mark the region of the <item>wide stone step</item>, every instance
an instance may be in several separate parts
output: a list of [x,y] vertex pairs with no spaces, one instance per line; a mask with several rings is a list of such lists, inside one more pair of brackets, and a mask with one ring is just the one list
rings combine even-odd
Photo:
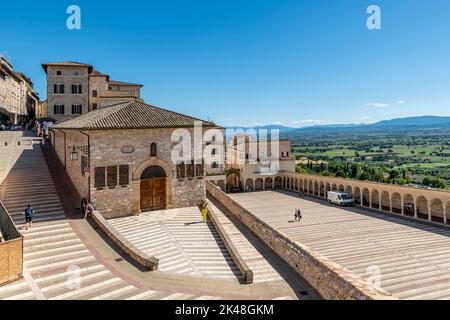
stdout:
[[56,300],[69,299],[73,300],[79,298],[84,295],[88,294],[105,287],[114,284],[121,282],[122,280],[116,277],[110,273],[98,272],[95,277],[91,278],[89,277],[84,280],[81,277],[81,287],[69,291],[67,287],[47,293],[47,298],[51,300]]
[[30,269],[39,266],[48,266],[58,262],[65,261],[72,259],[84,257],[90,255],[90,252],[86,248],[80,249],[77,248],[72,250],[68,250],[64,252],[60,252],[56,254],[49,254],[43,257],[35,257],[31,259],[27,259],[25,262],[26,267]]
[[[38,232],[33,234],[34,233],[28,233],[24,234],[26,241],[39,238],[50,236],[56,236],[66,234],[73,234],[73,230],[69,225],[65,228],[51,229],[43,231]],[[31,229],[28,230],[32,230],[32,227]]]
[[41,252],[47,250],[59,249],[61,248],[68,247],[82,243],[79,238],[74,235],[72,236],[74,237],[61,240],[57,241],[48,243],[35,244],[24,247],[24,254],[29,254],[37,252]]

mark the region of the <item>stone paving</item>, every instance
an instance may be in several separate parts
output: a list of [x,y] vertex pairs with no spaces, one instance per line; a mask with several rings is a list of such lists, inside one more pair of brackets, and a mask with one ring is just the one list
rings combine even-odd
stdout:
[[[366,280],[374,279],[379,271],[380,283],[382,288],[400,299],[450,299],[450,230],[364,210],[357,208],[346,208],[330,205],[325,201],[309,197],[300,198],[297,194],[287,192],[267,191],[261,192],[235,194],[229,195],[248,210],[289,238],[304,245],[339,264],[353,273]],[[301,208],[303,217],[302,222],[294,222],[294,208]]]
[[129,241],[138,248],[150,256],[156,256],[159,260],[159,271],[199,276],[210,278],[216,278],[237,279],[240,275],[239,271],[233,262],[220,237],[210,222],[203,224],[201,213],[197,207],[176,209],[148,212],[136,216],[107,220],[111,225]]
[[[187,299],[209,300],[226,299],[314,299],[321,298],[298,277],[247,285],[240,284],[233,268],[216,234],[206,225],[192,225],[190,229],[185,228],[182,221],[197,221],[197,213],[190,209],[168,212],[168,216],[173,218],[167,229],[176,241],[184,253],[189,255],[201,274],[177,273],[183,266],[167,257],[163,258],[163,271],[145,272],[131,264],[117,248],[112,248],[107,239],[95,230],[89,222],[78,218],[74,212],[64,210],[60,197],[68,191],[58,189],[49,171],[38,140],[33,143],[30,133],[14,132],[0,132],[0,141],[18,139],[25,142],[7,149],[0,149],[3,161],[0,176],[5,176],[1,189],[0,197],[24,236],[24,278],[0,287],[0,299],[40,299],[78,299],[82,300],[93,299],[135,300],[140,299],[182,300]],[[31,204],[36,211],[35,222],[30,230],[24,230],[24,217],[22,213],[27,204]],[[162,212],[149,217],[142,215],[140,223],[148,221],[158,224],[162,217],[166,218]],[[218,262],[216,269],[202,257],[206,252],[213,252]],[[209,246],[204,248],[195,247],[193,243],[198,243],[197,236],[206,240]],[[308,290],[310,296],[303,296],[299,293],[304,290]],[[129,227],[133,228],[133,222],[129,225],[121,225],[125,231]],[[158,235],[151,233],[152,241],[157,241]],[[9,155],[8,162],[4,160],[4,154]],[[139,236],[135,234],[135,240],[139,242]],[[295,273],[284,264],[291,274]],[[150,236],[146,232],[143,237]],[[183,217],[180,222],[177,217]]]

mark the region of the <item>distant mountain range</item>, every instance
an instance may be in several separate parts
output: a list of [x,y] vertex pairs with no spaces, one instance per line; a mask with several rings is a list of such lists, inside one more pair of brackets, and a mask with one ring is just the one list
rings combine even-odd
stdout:
[[[277,129],[280,131],[280,135],[289,138],[301,135],[316,135],[339,134],[359,134],[380,133],[384,132],[387,133],[419,131],[440,131],[442,130],[450,132],[450,117],[438,116],[421,116],[415,117],[398,118],[390,120],[385,120],[371,124],[342,124],[320,125],[299,128],[295,128],[279,125],[269,125],[253,127],[255,130],[264,129],[270,130],[273,129]],[[229,127],[233,129],[241,129],[245,130],[250,128],[240,127]]]

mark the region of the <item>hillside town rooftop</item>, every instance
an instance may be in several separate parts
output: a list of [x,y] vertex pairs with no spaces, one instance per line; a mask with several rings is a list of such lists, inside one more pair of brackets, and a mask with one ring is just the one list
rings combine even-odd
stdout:
[[81,116],[74,118],[53,126],[52,129],[75,129],[96,130],[119,129],[135,129],[158,128],[170,128],[193,127],[196,121],[200,121],[204,127],[218,127],[212,122],[206,121],[154,106],[146,104],[140,101],[134,101],[110,106],[92,111]]
[[62,62],[54,62],[42,64],[42,66],[45,72],[47,72],[47,67],[50,66],[60,66],[77,67],[87,67],[92,70],[93,68],[93,66],[91,65],[77,62],[69,61],[64,61]]

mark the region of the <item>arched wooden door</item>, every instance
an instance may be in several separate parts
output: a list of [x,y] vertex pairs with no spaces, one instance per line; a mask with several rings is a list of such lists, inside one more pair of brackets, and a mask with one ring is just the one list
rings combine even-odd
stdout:
[[157,166],[151,166],[144,170],[141,176],[141,186],[140,190],[141,196],[141,211],[147,211],[164,209],[166,205],[166,176],[165,172],[161,167]]

